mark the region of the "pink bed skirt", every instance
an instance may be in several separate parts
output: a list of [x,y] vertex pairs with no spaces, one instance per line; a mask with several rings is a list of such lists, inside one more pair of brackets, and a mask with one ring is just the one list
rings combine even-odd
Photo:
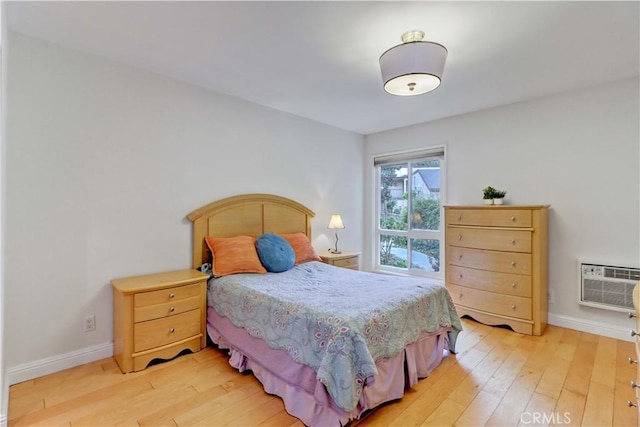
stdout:
[[272,349],[263,341],[250,335],[242,329],[234,326],[227,318],[221,317],[212,308],[208,306],[207,321],[207,330],[212,341],[222,349],[229,349],[230,356],[229,363],[241,372],[251,370],[256,378],[262,383],[265,391],[282,398],[287,412],[296,417],[309,426],[340,426],[360,417],[366,410],[374,408],[385,402],[401,398],[406,387],[414,386],[419,379],[428,376],[442,361],[444,349],[449,348],[447,333],[453,328],[442,328],[435,332],[422,334],[416,342],[408,345],[405,350],[394,357],[381,359],[375,363],[379,374],[369,378],[366,382],[357,407],[347,412],[333,403],[324,385],[316,379],[316,373],[312,368],[292,361],[286,351]]
[[207,331],[212,341],[222,349],[228,349],[230,354],[229,364],[241,372],[251,370],[256,378],[261,382],[266,392],[281,397],[288,413],[298,418],[308,426],[335,426],[344,425],[355,419],[359,419],[363,412],[391,400],[399,399],[403,396],[405,388],[415,385],[419,379],[427,376],[442,362],[443,350],[449,348],[447,333],[453,328],[443,328],[433,333],[423,333],[416,342],[408,345],[403,352],[394,357],[377,360],[378,375],[368,378],[357,406],[352,411],[346,411],[334,404],[324,385],[316,379],[316,372],[310,367],[294,362],[284,350],[274,350],[263,341],[250,335],[244,330],[233,325],[227,318],[219,316],[212,307],[208,307],[207,316]]

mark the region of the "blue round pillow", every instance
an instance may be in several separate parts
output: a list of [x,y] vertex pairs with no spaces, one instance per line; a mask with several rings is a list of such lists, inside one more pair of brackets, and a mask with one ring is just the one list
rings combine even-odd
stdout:
[[258,255],[261,262],[267,271],[277,273],[286,271],[290,269],[294,266],[295,258],[295,253],[291,245],[282,237],[273,233],[268,233],[259,237],[255,243]]

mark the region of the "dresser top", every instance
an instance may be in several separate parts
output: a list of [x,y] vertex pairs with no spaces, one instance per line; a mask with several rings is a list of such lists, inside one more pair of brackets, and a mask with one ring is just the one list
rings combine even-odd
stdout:
[[504,209],[546,209],[550,207],[550,205],[506,205],[446,205],[442,206],[446,209],[448,208],[463,209],[485,209],[489,210]]

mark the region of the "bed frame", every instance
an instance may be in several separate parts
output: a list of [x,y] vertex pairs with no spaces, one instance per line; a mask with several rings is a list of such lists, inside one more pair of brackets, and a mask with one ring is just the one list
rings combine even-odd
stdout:
[[218,237],[231,237],[241,235],[251,235],[258,237],[265,233],[286,233],[303,232],[311,239],[311,223],[315,213],[306,207],[292,200],[280,196],[265,194],[246,194],[226,198],[206,205],[190,213],[187,217],[193,224],[193,250],[192,267],[196,268],[211,260],[211,254],[203,239],[207,236]]
[[[357,407],[347,413],[332,402],[324,386],[316,377],[316,373],[309,367],[293,362],[284,350],[274,350],[261,340],[250,336],[247,332],[234,326],[225,318],[218,315],[212,307],[207,308],[207,332],[212,341],[222,349],[228,349],[230,356],[229,363],[240,371],[250,370],[263,385],[265,392],[281,396],[287,411],[309,425],[344,425],[351,420],[358,419],[365,411],[374,408],[387,401],[401,398],[406,387],[414,386],[420,378],[424,378],[441,363],[444,349],[448,347],[447,330],[443,329],[432,333],[425,333],[414,343],[408,345],[403,352],[394,357],[377,361],[376,366],[380,374],[367,382]],[[211,203],[196,210],[187,216],[193,223],[193,267],[197,268],[206,262],[211,262],[211,254],[204,241],[205,236],[228,237],[240,235],[253,235],[257,237],[267,232],[280,233],[303,232],[311,239],[311,222],[315,214],[308,208],[292,200],[280,196],[265,194],[248,194],[230,197]],[[252,355],[244,351],[250,348],[259,350]],[[304,388],[299,388],[297,384],[304,384]]]

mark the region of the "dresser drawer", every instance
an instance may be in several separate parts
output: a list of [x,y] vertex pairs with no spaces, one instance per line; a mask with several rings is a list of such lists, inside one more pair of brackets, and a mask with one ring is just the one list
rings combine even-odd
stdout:
[[504,230],[458,227],[448,227],[446,231],[448,235],[446,238],[450,245],[471,248],[530,253],[531,251],[531,232],[527,231],[513,230]]
[[139,352],[153,348],[159,347],[197,335],[201,333],[201,312],[199,309],[190,311],[173,316],[137,323],[134,326],[134,352]]
[[474,309],[516,318],[531,320],[532,312],[531,298],[527,298],[488,292],[456,285],[449,284],[448,286],[454,303],[460,305],[471,307]]
[[134,311],[134,322],[140,322],[164,317],[177,315],[178,314],[199,308],[201,303],[201,296],[191,297],[192,298],[180,299],[166,303],[136,307]]
[[158,290],[146,292],[136,293],[134,297],[134,307],[140,307],[165,303],[196,296],[200,296],[201,290],[201,284],[198,283],[187,285],[174,287]]
[[449,265],[446,270],[447,279],[447,283],[449,283],[482,290],[516,296],[527,297],[531,297],[531,276],[524,275],[494,272],[484,270],[480,270],[457,266]]
[[493,210],[492,208],[480,209],[460,209],[450,208],[446,210],[446,223],[452,225],[469,225],[482,226],[505,227],[526,227],[528,228],[532,226],[532,215],[531,210],[508,209],[504,210]]
[[511,252],[502,252],[447,246],[447,264],[491,271],[527,275],[531,275],[531,254]]

